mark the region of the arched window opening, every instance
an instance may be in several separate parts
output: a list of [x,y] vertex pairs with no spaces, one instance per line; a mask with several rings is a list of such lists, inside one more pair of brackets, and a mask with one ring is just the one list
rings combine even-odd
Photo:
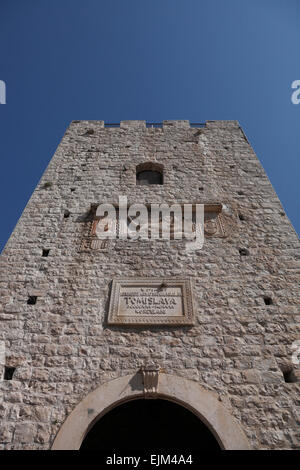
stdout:
[[151,162],[147,162],[141,164],[136,167],[136,185],[149,185],[156,184],[163,185],[163,166],[159,164]]

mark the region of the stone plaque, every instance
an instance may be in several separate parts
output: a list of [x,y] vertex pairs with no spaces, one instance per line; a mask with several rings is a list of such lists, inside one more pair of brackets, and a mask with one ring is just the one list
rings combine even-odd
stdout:
[[194,325],[194,317],[192,291],[190,281],[185,279],[162,279],[144,278],[142,279],[121,279],[113,280],[108,319],[108,324],[129,325]]

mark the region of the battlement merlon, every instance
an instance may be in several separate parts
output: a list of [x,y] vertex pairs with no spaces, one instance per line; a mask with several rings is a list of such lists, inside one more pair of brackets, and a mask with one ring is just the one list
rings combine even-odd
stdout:
[[110,128],[133,129],[139,129],[156,127],[159,128],[173,128],[177,129],[198,128],[206,128],[210,129],[217,128],[231,128],[240,128],[239,122],[235,120],[208,121],[202,122],[191,122],[188,120],[165,120],[161,122],[148,122],[144,120],[126,120],[114,123],[106,122],[102,120],[74,120],[70,122],[70,126],[77,125],[92,126],[91,128],[95,127],[98,128]]

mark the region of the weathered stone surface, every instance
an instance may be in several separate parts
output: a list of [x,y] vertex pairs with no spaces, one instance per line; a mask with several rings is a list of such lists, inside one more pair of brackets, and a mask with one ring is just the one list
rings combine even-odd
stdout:
[[[13,379],[0,381],[0,412],[1,426],[0,449],[49,449],[63,422],[79,402],[98,386],[119,377],[134,374],[148,361],[159,363],[167,374],[193,380],[207,390],[219,394],[228,410],[243,428],[252,448],[287,449],[300,447],[295,410],[299,406],[300,382],[285,383],[281,369],[292,366],[297,379],[299,367],[291,362],[293,341],[299,339],[299,241],[262,167],[236,121],[210,121],[201,129],[192,128],[187,121],[166,121],[162,128],[147,128],[144,122],[126,121],[118,128],[105,128],[103,121],[72,121],[1,255],[0,280],[0,340],[6,343],[6,366],[16,367]],[[110,241],[104,250],[91,248],[92,207],[102,202],[117,202],[119,195],[127,195],[129,203],[180,203],[193,202],[222,205],[221,220],[226,226],[222,237],[215,236],[213,224],[208,224],[204,247],[198,251],[187,251],[183,242],[140,242]],[[118,278],[174,278],[191,279],[195,301],[194,325],[177,327],[153,325],[149,327],[107,325],[111,280]],[[164,185],[136,185],[136,166],[147,161],[163,164]],[[35,305],[28,303],[28,296],[37,296]],[[265,305],[264,296],[272,299],[272,305]],[[42,256],[42,249],[51,250],[46,258]]]
[[31,443],[35,438],[36,430],[37,426],[35,424],[31,423],[17,423],[16,425],[14,438],[14,442],[18,445],[18,444],[27,443]]

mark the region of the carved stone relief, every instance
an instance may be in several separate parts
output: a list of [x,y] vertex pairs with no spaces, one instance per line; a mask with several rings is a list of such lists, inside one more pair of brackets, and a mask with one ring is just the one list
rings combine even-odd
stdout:
[[158,391],[158,387],[159,375],[161,368],[158,364],[152,363],[148,363],[141,367],[141,372],[143,376],[144,396],[149,398],[153,398],[157,395]]
[[113,280],[108,319],[108,324],[125,325],[161,325],[165,324],[182,325],[194,325],[194,310],[191,283],[186,279],[179,279],[137,278],[135,279],[121,279]]
[[[93,205],[90,212],[90,215],[84,223],[83,231],[84,233],[81,239],[80,251],[107,251],[114,240],[109,239],[105,240],[99,238],[99,233],[107,230],[109,226],[109,222],[106,217],[96,217],[96,213],[97,205]],[[222,208],[220,204],[205,204],[204,221],[204,235],[208,238],[224,238],[229,236],[236,224],[235,218],[222,213]],[[176,235],[174,215],[171,213],[170,222],[170,240],[176,242]],[[149,223],[148,235],[151,239],[151,230],[159,229],[161,234],[162,222],[160,218],[158,227],[151,227],[151,223]],[[118,238],[119,223],[118,214],[118,208],[116,207],[117,220],[115,225],[117,237]],[[129,225],[133,223],[135,218],[133,215],[128,218],[128,234],[130,231]],[[193,231],[196,231],[196,224],[193,222]]]

